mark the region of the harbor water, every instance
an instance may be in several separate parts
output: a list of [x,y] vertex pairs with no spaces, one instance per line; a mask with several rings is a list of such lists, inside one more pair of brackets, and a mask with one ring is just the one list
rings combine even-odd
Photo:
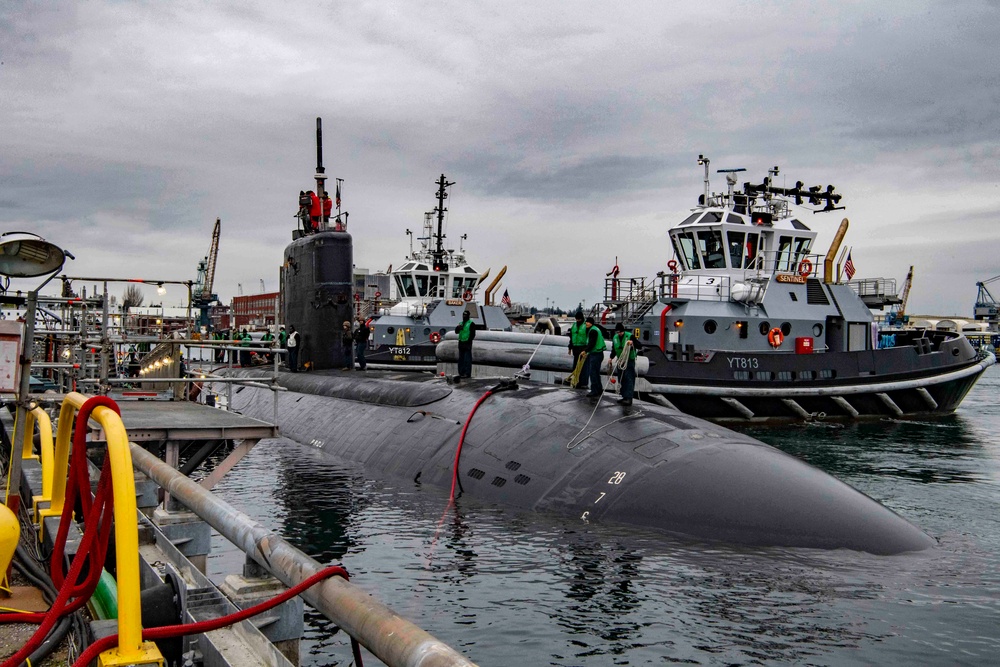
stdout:
[[[888,557],[845,551],[734,547],[692,542],[626,526],[587,524],[570,519],[485,505],[463,498],[449,508],[445,491],[399,480],[368,480],[362,470],[285,439],[263,441],[223,481],[217,489],[222,498],[284,536],[323,563],[344,563],[357,585],[481,665],[738,665],[761,664],[834,665],[991,665],[1000,650],[1000,368],[989,368],[954,416],[930,422],[885,421],[858,425],[824,423],[750,430],[751,434],[842,479],[896,511],[936,538],[939,546],[923,552]],[[349,640],[329,622],[307,609],[303,665],[350,665]],[[208,572],[216,579],[241,569],[242,555],[216,534]]]

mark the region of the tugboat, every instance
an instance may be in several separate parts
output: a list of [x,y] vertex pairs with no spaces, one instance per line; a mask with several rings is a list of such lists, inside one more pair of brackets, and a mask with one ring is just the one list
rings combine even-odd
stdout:
[[481,273],[468,264],[463,247],[457,251],[445,248],[444,217],[448,209],[444,205],[448,195],[447,189],[456,183],[447,181],[443,173],[437,181],[437,206],[425,215],[419,250],[412,250],[400,268],[389,272],[400,299],[395,305],[384,309],[369,323],[372,330],[371,348],[367,356],[368,364],[374,368],[407,368],[415,370],[435,370],[438,359],[435,355],[435,346],[462,321],[463,312],[470,312],[470,318],[480,330],[511,331],[513,326],[501,307],[491,304],[491,292],[506,270],[505,266],[484,292],[483,305],[476,301],[476,293],[490,271]]
[[[993,354],[977,351],[961,333],[920,330],[879,331],[871,310],[893,302],[894,280],[876,279],[848,283],[833,274],[835,259],[849,224],[844,218],[825,257],[813,252],[817,234],[803,222],[803,202],[824,206],[815,213],[843,209],[834,186],[805,188],[801,180],[789,189],[773,185],[779,169],[775,166],[761,184],[745,183],[741,192],[735,190],[737,170],[726,170],[727,193],[709,194],[709,159],[699,156],[705,167],[705,191],[690,215],[669,231],[674,257],[654,281],[613,277],[607,279],[602,317],[623,322],[643,343],[650,366],[635,388],[660,403],[700,417],[718,421],[767,422],[817,419],[906,418],[952,413],[987,367],[997,362]],[[844,269],[849,282],[854,270],[849,254]]]

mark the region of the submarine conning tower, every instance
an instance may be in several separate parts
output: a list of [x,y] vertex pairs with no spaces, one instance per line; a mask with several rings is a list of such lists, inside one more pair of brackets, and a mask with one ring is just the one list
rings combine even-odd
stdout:
[[342,231],[322,231],[299,237],[285,248],[282,268],[283,304],[286,325],[294,326],[300,335],[301,347],[299,354],[299,365],[309,363],[314,370],[343,367],[344,353],[340,333],[343,322],[353,319],[352,286],[353,264],[353,242],[350,234]]
[[[345,356],[340,332],[343,322],[353,320],[352,290],[353,286],[353,241],[346,229],[347,212],[340,209],[340,179],[336,179],[336,215],[331,218],[329,209],[313,212],[300,192],[300,228],[293,230],[292,243],[285,248],[281,274],[282,304],[285,326],[294,326],[300,337],[298,365],[316,370],[342,367]],[[316,196],[320,202],[325,198],[332,209],[325,187],[326,176],[323,163],[321,118],[316,118]],[[331,220],[336,223],[330,228]]]

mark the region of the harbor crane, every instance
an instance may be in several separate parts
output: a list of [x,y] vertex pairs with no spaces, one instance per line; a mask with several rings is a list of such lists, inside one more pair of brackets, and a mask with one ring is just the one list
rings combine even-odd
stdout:
[[206,331],[211,329],[210,306],[218,301],[218,296],[213,292],[214,280],[221,230],[221,219],[217,218],[214,227],[209,252],[198,264],[198,276],[192,292],[192,306],[199,309],[199,327],[205,327]]
[[892,306],[886,317],[886,322],[888,326],[893,327],[897,326],[901,327],[908,323],[909,318],[906,314],[906,307],[913,280],[914,267],[911,265],[904,282],[900,297],[899,303]]
[[974,320],[998,320],[998,302],[985,286],[1000,279],[1000,275],[982,281],[976,283],[978,290],[977,296],[974,308]]

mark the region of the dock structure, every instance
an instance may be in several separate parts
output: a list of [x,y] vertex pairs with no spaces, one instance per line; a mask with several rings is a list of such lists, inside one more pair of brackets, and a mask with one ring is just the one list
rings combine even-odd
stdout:
[[[361,655],[357,642],[389,666],[466,667],[474,663],[415,625],[402,618],[346,580],[321,581],[289,598],[288,585],[303,585],[303,571],[326,577],[339,568],[326,568],[211,494],[211,489],[263,439],[278,437],[277,411],[281,387],[214,376],[212,367],[188,365],[202,346],[213,360],[224,354],[232,367],[235,353],[262,353],[275,363],[284,350],[272,346],[248,347],[228,339],[200,340],[191,317],[187,330],[151,332],[128,330],[127,310],[117,321],[108,310],[107,279],[100,299],[75,296],[64,278],[64,297],[39,297],[36,293],[4,300],[26,324],[3,331],[20,371],[21,385],[2,389],[13,419],[2,414],[0,447],[10,462],[11,492],[8,507],[0,507],[0,533],[19,535],[22,545],[39,539],[44,549],[18,550],[14,560],[28,558],[45,591],[21,585],[5,603],[19,609],[44,609],[42,595],[56,599],[55,566],[39,560],[39,553],[55,551],[68,563],[83,549],[91,566],[100,558],[89,523],[60,525],[81,499],[79,466],[87,467],[94,482],[103,474],[91,461],[72,454],[77,436],[85,435],[87,452],[111,462],[111,479],[86,490],[97,508],[109,492],[114,500],[115,554],[96,587],[83,595],[96,600],[90,630],[102,649],[99,665],[180,663],[208,667],[235,665],[297,665],[304,626],[303,599],[350,634],[355,660]],[[229,573],[218,587],[205,575],[213,528],[248,555],[241,573]],[[274,424],[229,411],[234,383],[273,390]],[[219,625],[218,630],[190,632],[177,641],[139,641],[148,629],[197,623]],[[261,616],[234,622],[220,618],[280,596],[288,598]],[[202,390],[205,382],[224,382],[225,391],[213,394]],[[43,327],[34,328],[36,312],[44,315]],[[39,662],[43,647],[31,655],[32,664]],[[73,623],[82,627],[84,620],[75,613]],[[117,617],[107,602],[118,602]],[[38,604],[22,604],[25,596]],[[156,602],[147,610],[147,597]]]

